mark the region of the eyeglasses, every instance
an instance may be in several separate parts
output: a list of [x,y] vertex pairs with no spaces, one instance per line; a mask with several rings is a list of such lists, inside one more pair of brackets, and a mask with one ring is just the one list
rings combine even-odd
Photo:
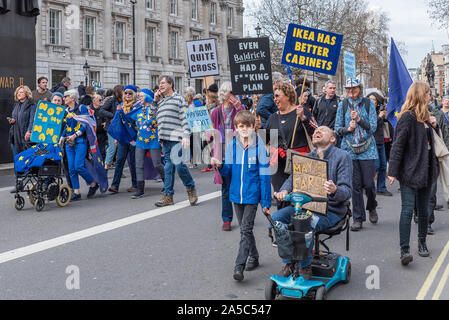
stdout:
[[275,94],[274,97],[275,98],[280,98],[280,95],[279,94]]
[[125,95],[132,95],[134,93],[132,92],[125,92]]

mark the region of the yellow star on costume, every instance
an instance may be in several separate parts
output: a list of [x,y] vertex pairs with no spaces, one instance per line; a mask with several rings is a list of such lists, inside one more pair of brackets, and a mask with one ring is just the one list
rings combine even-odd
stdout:
[[155,139],[155,135],[153,135],[149,137],[151,138],[149,139],[153,139],[151,140]]
[[149,141],[148,137],[147,139],[144,140],[145,143],[148,143]]
[[156,129],[152,129],[152,132],[155,133],[156,133]]
[[22,156],[20,156],[19,159],[19,161],[22,161],[24,157]]
[[139,140],[142,141],[144,139],[141,137],[139,137]]

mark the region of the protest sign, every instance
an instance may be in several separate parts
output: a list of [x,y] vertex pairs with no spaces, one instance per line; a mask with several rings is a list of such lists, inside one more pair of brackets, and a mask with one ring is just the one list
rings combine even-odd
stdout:
[[290,24],[288,28],[281,64],[294,67],[335,76],[336,73],[343,39],[343,35],[338,34],[294,24]]
[[[293,183],[293,192],[303,192],[312,196],[328,198],[326,192],[324,189],[324,184],[328,179],[328,165],[327,161],[313,158],[297,154],[292,154],[292,161]],[[311,202],[303,206],[303,209],[309,210],[323,215],[327,215],[327,203],[323,202]]]
[[233,39],[228,39],[228,47],[232,87],[232,93],[235,95],[247,94],[272,93],[273,86],[272,81],[271,63],[269,41],[267,37],[262,38],[255,38]]
[[97,90],[101,88],[101,82],[93,80],[92,82],[91,80],[91,84],[93,88],[94,87],[95,92],[99,91]]
[[64,118],[64,107],[44,101],[40,100],[38,103],[33,124],[33,129],[31,138],[31,142],[37,143],[52,144],[56,144],[59,142],[59,138],[61,131],[62,122]]
[[351,78],[352,79],[356,79],[356,66],[355,55],[352,53],[345,51],[344,54],[343,58],[344,64],[344,71],[345,77]]
[[218,60],[217,56],[216,49],[215,39],[211,38],[212,39],[207,39],[188,41],[186,43],[190,77],[193,78],[210,76],[219,75],[219,69]]
[[186,118],[190,129],[192,133],[204,132],[213,129],[213,125],[207,108],[205,105],[200,107],[188,107],[185,111]]

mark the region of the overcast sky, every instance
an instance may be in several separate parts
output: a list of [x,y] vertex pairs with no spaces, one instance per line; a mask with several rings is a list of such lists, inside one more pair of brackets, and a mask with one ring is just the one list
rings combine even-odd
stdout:
[[[405,43],[408,54],[403,58],[408,68],[418,67],[421,61],[431,49],[433,40],[436,52],[441,51],[442,44],[449,44],[448,31],[438,29],[436,25],[432,25],[432,21],[427,12],[427,0],[367,0],[373,9],[379,9],[387,13],[390,18],[390,35],[396,41],[401,41]],[[253,22],[248,19],[244,19],[247,21],[244,31],[244,36],[251,35],[255,35]],[[246,6],[254,2],[258,2],[261,0],[244,0]]]

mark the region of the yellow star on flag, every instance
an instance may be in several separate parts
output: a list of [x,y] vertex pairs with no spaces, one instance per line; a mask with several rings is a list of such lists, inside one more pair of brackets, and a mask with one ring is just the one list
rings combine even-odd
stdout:
[[24,157],[22,156],[20,156],[19,159],[19,161],[22,161]]

